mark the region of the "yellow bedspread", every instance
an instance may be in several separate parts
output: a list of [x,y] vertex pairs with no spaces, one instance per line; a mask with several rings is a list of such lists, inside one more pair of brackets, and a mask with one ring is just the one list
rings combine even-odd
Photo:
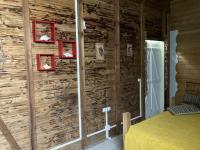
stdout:
[[200,114],[186,115],[175,116],[170,114],[169,112],[164,112],[154,117],[142,122],[135,125],[131,126],[125,138],[125,150],[200,150]]

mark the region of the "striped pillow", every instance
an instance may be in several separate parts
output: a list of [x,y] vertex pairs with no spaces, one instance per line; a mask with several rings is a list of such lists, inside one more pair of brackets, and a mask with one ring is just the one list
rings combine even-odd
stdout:
[[196,106],[192,104],[181,104],[183,105],[172,106],[167,109],[168,111],[175,115],[179,115],[192,114],[200,113],[200,108],[199,108]]
[[200,106],[200,95],[196,95],[186,94],[184,97],[184,103],[193,104]]

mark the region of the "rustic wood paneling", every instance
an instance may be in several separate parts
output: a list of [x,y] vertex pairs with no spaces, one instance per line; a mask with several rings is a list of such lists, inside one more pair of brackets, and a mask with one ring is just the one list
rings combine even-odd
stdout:
[[[0,51],[3,56],[1,60],[0,85],[0,114],[14,138],[22,149],[31,149],[30,142],[31,141],[30,130],[36,133],[36,146],[38,150],[44,150],[63,143],[70,141],[79,137],[78,128],[77,81],[76,60],[61,60],[57,58],[57,68],[55,72],[38,72],[36,66],[36,54],[43,53],[47,54],[52,53],[58,55],[58,43],[52,44],[36,43],[32,42],[31,45],[32,62],[33,71],[32,78],[33,82],[28,81],[24,45],[24,35],[22,7],[22,0],[2,0],[0,3],[0,38],[3,38],[3,50]],[[104,114],[102,110],[106,105],[111,106],[112,110],[109,116],[109,120],[110,124],[116,124],[116,115],[119,115],[118,119],[121,119],[121,114],[126,111],[131,112],[134,116],[139,114],[139,85],[136,79],[140,77],[141,69],[140,46],[141,40],[140,21],[141,5],[141,0],[125,0],[119,2],[119,7],[116,11],[114,0],[83,0],[83,17],[86,22],[87,28],[82,35],[84,42],[84,54],[82,60],[81,72],[85,74],[84,102],[86,134],[94,132],[104,128]],[[50,20],[56,21],[56,39],[60,38],[60,32],[69,33],[71,39],[75,39],[75,23],[74,0],[29,0],[30,25],[32,26],[32,20],[35,18],[39,20]],[[158,0],[148,0],[145,6],[145,29],[149,38],[156,39],[161,39],[161,18]],[[33,84],[35,104],[33,117],[36,123],[36,131],[30,125],[30,113],[28,93],[28,83]],[[105,61],[100,61],[96,60],[96,56],[95,43],[105,43]],[[0,132],[0,147],[5,150],[9,149],[8,143]],[[127,57],[127,44],[133,44],[133,57]],[[114,99],[118,90],[120,96],[117,101]],[[115,14],[119,10],[119,19]],[[114,87],[119,86],[116,91]],[[120,42],[120,47],[116,42]],[[76,149],[73,145],[71,149]],[[121,39],[115,40],[117,37]]]
[[152,40],[161,40],[162,36],[162,7],[163,9],[162,5],[162,1],[158,0],[146,0],[145,2],[145,6],[144,10],[145,14],[145,26],[147,33],[147,39]]
[[116,111],[115,117],[116,123],[118,126],[118,128],[121,122],[121,116],[120,111],[117,111],[120,104],[120,73],[120,2],[117,0],[114,1],[115,17],[115,47],[114,54],[113,52],[115,67],[115,83],[113,87],[114,91],[113,92],[113,100],[115,101]]
[[171,3],[171,19],[172,27],[171,25],[172,30],[178,30],[179,32],[177,39],[177,51],[179,63],[177,65],[177,76],[176,76],[178,84],[178,90],[176,96],[176,101],[177,103],[181,101],[182,101],[184,93],[185,93],[185,83],[186,81],[193,82],[199,82],[200,80],[200,63],[199,59],[200,53],[200,31],[199,29],[200,23],[199,19],[200,15],[199,16],[200,10],[200,1],[196,0],[173,0]]
[[[22,9],[22,0],[0,0],[0,39],[2,39],[2,43],[0,52],[2,57],[1,56],[0,81],[0,115],[5,124],[10,131],[14,138],[22,149],[30,149],[29,122],[29,110],[28,103],[26,70],[24,42],[23,16]],[[6,150],[10,148],[8,142],[4,140],[4,135],[0,132],[0,149]]]
[[[120,4],[121,11],[120,12],[120,66],[120,89],[121,93],[119,110],[120,110],[120,114],[127,111],[131,113],[132,117],[139,115],[139,85],[137,79],[140,78],[140,64],[141,66],[140,59],[141,55],[140,54],[140,2],[134,1],[130,1],[126,0],[128,1],[121,1]],[[132,44],[133,46],[133,55],[132,57],[128,56],[127,55],[127,44]]]
[[[35,56],[39,53],[51,54],[52,53],[58,55],[58,44],[57,42],[54,44],[36,43],[32,43],[32,51],[34,63],[33,66],[34,75],[35,97],[36,124],[37,142],[37,150],[43,150],[70,141],[79,137],[78,126],[78,117],[77,94],[77,80],[76,59],[70,60],[62,60],[57,58],[57,68],[55,72],[41,72],[37,71],[36,64],[36,60]],[[60,37],[61,32],[68,33],[71,35],[71,39],[73,40],[75,36],[75,27],[74,4],[74,0],[58,0],[60,1],[52,0],[29,0],[30,10],[30,24],[35,17],[38,20],[48,20],[56,22],[56,39],[57,41]]]
[[[121,41],[120,39],[121,48],[120,61],[121,59],[120,68],[121,75],[120,79],[121,95],[120,109],[121,113],[127,111],[131,112],[133,116],[139,115],[139,85],[137,79],[142,78],[141,74],[146,75],[144,74],[145,62],[145,53],[141,52],[144,48],[144,44],[140,44],[144,42],[144,37],[140,37],[144,34],[145,30],[147,34],[147,39],[152,40],[161,40],[162,30],[162,11],[161,2],[157,0],[146,0],[144,3],[144,9],[141,5],[142,1],[135,0],[129,1],[131,0],[125,0],[120,2],[121,11],[120,12],[120,21]],[[133,57],[127,57],[127,44],[133,44]],[[141,28],[142,21],[144,21],[144,27]],[[141,16],[143,12],[145,16]],[[142,20],[141,17],[145,17]],[[142,56],[142,61],[141,59]]]
[[[85,80],[86,86],[85,90],[86,92],[87,114],[87,133],[91,133],[100,130],[104,128],[104,118],[105,114],[102,112],[102,108],[104,108],[107,104],[112,107],[112,111],[109,120],[111,123],[115,121],[115,104],[113,98],[114,73],[114,57],[113,55],[115,47],[114,46],[114,31],[115,33],[114,26],[115,28],[114,21],[114,0],[98,0],[100,1],[92,0],[84,0],[84,18],[86,22],[87,28],[85,31],[85,60],[86,82]],[[103,61],[96,60],[96,54],[95,43],[104,43],[105,51],[105,60]]]

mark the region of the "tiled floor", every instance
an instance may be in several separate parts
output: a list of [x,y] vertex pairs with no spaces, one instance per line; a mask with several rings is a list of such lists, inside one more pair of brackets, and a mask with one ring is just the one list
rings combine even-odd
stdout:
[[118,136],[111,139],[112,140],[107,140],[103,141],[100,143],[87,149],[88,150],[123,150],[122,136]]

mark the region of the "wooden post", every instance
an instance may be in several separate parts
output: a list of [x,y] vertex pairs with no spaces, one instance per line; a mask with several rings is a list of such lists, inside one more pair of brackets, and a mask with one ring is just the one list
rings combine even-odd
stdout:
[[145,16],[144,14],[145,0],[142,0],[140,11],[140,48],[141,54],[140,52],[141,56],[141,81],[142,87],[141,86],[142,98],[141,96],[142,103],[142,111],[143,113],[141,114],[145,114],[145,105],[144,101],[145,95],[145,79],[146,81],[145,76],[145,63],[144,63],[146,58],[145,57],[144,52],[145,48],[144,50],[145,46],[144,48],[145,42],[144,32],[145,30],[145,25],[144,16]]
[[168,1],[168,4],[166,18],[166,24],[167,28],[166,26],[167,30],[167,41],[168,47],[167,45],[168,50],[167,48],[168,54],[167,55],[168,59],[167,57],[168,63],[167,69],[168,71],[167,77],[168,75],[168,80],[167,83],[168,81],[167,92],[167,97],[166,98],[168,103],[168,107],[170,105],[170,101],[169,96],[170,98],[169,94],[170,84],[169,85],[170,81],[169,75],[170,67],[170,62],[169,64],[170,60],[170,17],[171,19],[170,14],[170,1]]
[[114,53],[114,63],[115,73],[114,77],[115,75],[115,80],[113,94],[114,92],[114,98],[113,96],[115,103],[115,108],[116,114],[115,112],[116,119],[116,123],[118,124],[118,128],[120,124],[120,120],[122,119],[118,118],[122,115],[119,113],[118,112],[118,107],[120,99],[120,13],[119,15],[120,11],[119,0],[115,0],[114,2],[115,14],[115,42],[114,44],[115,48]]
[[37,144],[36,139],[36,131],[35,133],[36,128],[35,111],[35,98],[34,89],[34,85],[33,81],[34,81],[33,77],[32,58],[32,54],[31,49],[32,51],[31,42],[31,30],[29,12],[29,4],[28,0],[23,0],[23,13],[24,31],[24,38],[25,52],[25,56],[27,73],[27,77],[28,93],[29,106],[30,122],[30,136],[31,148],[32,150],[36,150],[37,149],[36,144]]
[[10,145],[12,150],[21,150],[21,149],[12,135],[4,122],[0,117],[0,129],[2,133],[3,134]]
[[125,140],[125,136],[129,129],[131,125],[131,114],[128,112],[124,113],[123,114],[123,142]]
[[82,144],[82,149],[85,149],[85,146],[87,146],[87,125],[86,110],[85,87],[85,61],[84,44],[84,38],[83,21],[83,0],[79,0],[78,3],[78,23],[77,21],[79,28],[78,26],[79,36],[79,57],[80,57],[79,61],[80,65],[80,82],[81,98],[82,122],[82,133],[83,137]]

